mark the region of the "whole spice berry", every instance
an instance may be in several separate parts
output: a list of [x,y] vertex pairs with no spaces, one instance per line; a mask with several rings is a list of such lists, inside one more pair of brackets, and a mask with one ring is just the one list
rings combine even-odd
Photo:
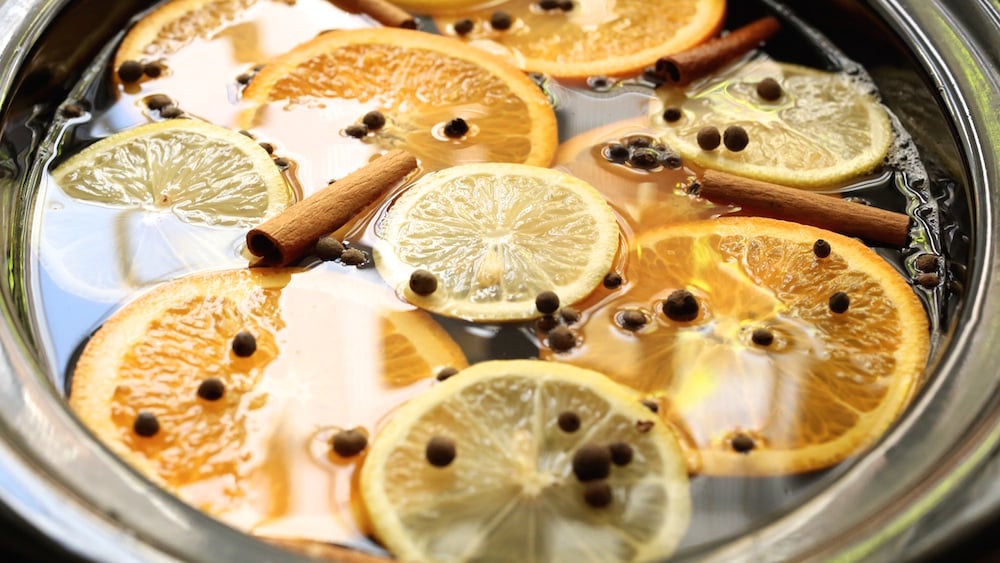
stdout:
[[663,310],[666,316],[673,321],[684,322],[691,321],[698,317],[699,309],[699,305],[694,295],[687,290],[682,289],[673,291],[663,303]]
[[756,87],[756,91],[759,97],[767,101],[777,101],[782,95],[782,86],[774,79],[769,77],[759,81]]
[[575,453],[572,460],[572,465],[573,471],[579,481],[585,482],[604,479],[609,475],[611,467],[611,454],[608,447],[593,443],[589,443],[580,447]]
[[445,125],[444,130],[445,135],[450,138],[460,138],[467,134],[469,130],[468,123],[463,118],[459,117],[451,120]]
[[495,11],[490,18],[490,24],[493,29],[500,31],[508,30],[513,25],[513,19],[508,13],[501,11]]
[[349,248],[344,250],[340,259],[343,264],[351,266],[359,266],[365,264],[367,260],[367,257],[363,251],[355,248]]
[[721,136],[718,129],[715,127],[710,126],[700,129],[697,133],[696,139],[700,148],[704,150],[715,150],[721,144]]
[[332,261],[340,259],[345,249],[343,244],[338,240],[330,236],[325,236],[318,239],[314,248],[314,252],[319,259],[326,261]]
[[371,111],[363,115],[362,122],[369,130],[374,131],[381,129],[385,125],[386,121],[385,117],[380,111]]
[[682,117],[682,113],[680,109],[676,107],[669,107],[664,110],[663,114],[663,118],[665,122],[672,123],[678,121]]
[[813,249],[814,255],[818,258],[826,258],[830,255],[832,250],[831,246],[828,242],[823,239],[819,239],[813,244]]
[[170,104],[160,110],[160,116],[167,119],[172,119],[181,117],[184,113],[181,108],[174,104]]
[[133,429],[136,434],[142,437],[151,437],[156,435],[160,429],[160,425],[156,417],[152,412],[146,411],[140,411],[135,418],[133,425]]
[[344,131],[345,134],[351,137],[358,138],[363,138],[367,136],[369,131],[365,125],[361,124],[353,124],[346,127]]
[[368,439],[365,433],[359,428],[338,431],[331,439],[331,445],[333,450],[338,456],[346,458],[355,456],[362,452],[366,447],[368,443]]
[[557,417],[557,424],[561,430],[567,433],[575,433],[580,427],[581,421],[577,413],[570,411],[563,411]]
[[658,413],[659,409],[659,404],[655,400],[646,398],[648,399],[641,399],[641,403],[653,413]]
[[231,346],[235,355],[239,357],[249,357],[256,351],[257,347],[256,339],[253,334],[247,331],[241,331],[234,336]]
[[152,62],[143,64],[143,74],[150,78],[157,78],[162,75],[163,67],[159,63],[155,62]]
[[472,32],[474,28],[474,22],[470,19],[465,18],[458,20],[453,24],[453,28],[456,34],[462,36],[466,35]]
[[438,280],[434,274],[427,270],[419,269],[411,273],[409,280],[409,287],[416,295],[426,296],[435,292],[438,286]]
[[754,449],[755,445],[753,438],[740,432],[731,439],[731,446],[735,452],[746,454]]
[[608,162],[622,163],[628,160],[630,153],[629,149],[624,145],[620,143],[611,143],[603,148],[602,154]]
[[626,309],[620,313],[618,317],[622,328],[633,331],[641,329],[647,322],[646,316],[640,309]]
[[129,84],[137,82],[144,76],[143,66],[139,61],[131,60],[126,60],[118,67],[117,74],[122,83]]
[[568,327],[562,326],[557,326],[549,332],[548,337],[549,346],[553,351],[562,352],[572,349],[576,344],[576,336]]
[[623,466],[627,465],[632,461],[634,453],[633,448],[628,444],[624,442],[616,442],[609,445],[608,447],[612,463],[617,466]]
[[742,127],[737,125],[733,125],[726,128],[723,135],[723,142],[727,149],[733,152],[739,152],[745,149],[748,144],[749,140],[746,130]]
[[615,272],[609,272],[604,278],[602,282],[605,288],[611,289],[615,289],[621,286],[623,282],[623,278],[619,273]]
[[448,379],[457,374],[459,370],[453,367],[448,366],[443,368],[437,373],[436,378],[439,381],[444,381]]
[[426,458],[430,464],[436,467],[445,467],[452,463],[457,454],[456,445],[452,439],[442,436],[434,436],[428,442],[425,451]]
[[835,292],[829,299],[829,307],[831,311],[838,314],[842,314],[848,310],[850,303],[850,297],[844,292]]
[[652,148],[646,147],[635,149],[628,161],[630,165],[636,168],[646,170],[652,169],[658,167],[660,163],[661,156],[660,152]]
[[583,494],[586,504],[594,508],[603,508],[608,506],[613,500],[613,494],[610,485],[605,481],[593,481],[585,484]]
[[773,343],[774,336],[771,330],[765,327],[758,327],[752,331],[751,339],[755,345],[766,347],[769,346]]
[[201,382],[197,390],[197,395],[204,400],[213,401],[221,399],[225,393],[225,384],[219,377],[209,377]]
[[552,291],[543,291],[537,295],[535,300],[536,308],[538,311],[544,314],[553,314],[558,310],[560,302],[558,295]]

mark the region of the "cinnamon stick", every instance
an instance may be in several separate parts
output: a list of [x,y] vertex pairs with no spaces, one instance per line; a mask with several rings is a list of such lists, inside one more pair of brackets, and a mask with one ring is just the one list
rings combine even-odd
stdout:
[[738,205],[752,214],[793,221],[814,226],[898,248],[905,246],[909,235],[910,218],[906,215],[814,192],[741,177],[713,170],[706,170],[701,178],[692,187],[692,191],[700,196],[718,203]]
[[248,232],[246,241],[249,251],[268,265],[286,266],[296,261],[311,249],[318,238],[335,231],[415,169],[417,165],[416,159],[405,150],[392,150],[333,184],[290,206],[281,213]]
[[767,16],[737,29],[724,36],[717,38],[676,54],[660,58],[655,65],[655,74],[661,78],[676,84],[683,85],[712,73],[756,48],[780,30],[781,26],[778,20],[772,16]]
[[335,4],[349,11],[357,13],[363,13],[371,17],[383,25],[389,27],[396,27],[408,29],[417,29],[416,19],[407,12],[387,0],[330,0]]

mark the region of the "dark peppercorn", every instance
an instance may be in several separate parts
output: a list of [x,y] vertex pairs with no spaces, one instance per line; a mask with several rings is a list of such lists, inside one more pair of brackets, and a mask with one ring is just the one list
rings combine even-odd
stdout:
[[694,320],[698,316],[699,310],[699,305],[694,295],[686,290],[682,289],[673,291],[664,302],[663,307],[663,311],[669,319],[680,322],[685,322]]
[[249,357],[256,351],[257,347],[256,339],[253,334],[247,331],[242,331],[234,336],[231,346],[234,353],[239,357]]
[[760,327],[753,330],[751,337],[754,344],[765,347],[771,345],[774,339],[774,335],[770,329],[764,327]]
[[734,125],[726,128],[723,134],[723,142],[728,150],[735,152],[738,152],[744,150],[748,144],[749,140],[746,130],[740,126]]
[[160,110],[160,116],[167,119],[172,119],[180,117],[184,114],[183,110],[175,104],[170,104]]
[[576,308],[570,307],[564,307],[559,310],[559,315],[564,322],[571,325],[576,323],[580,321],[581,316],[580,312]]
[[368,129],[365,125],[361,124],[353,124],[346,127],[344,131],[346,135],[356,138],[362,138],[366,137],[368,133]]
[[721,136],[718,129],[716,127],[708,126],[699,130],[696,137],[699,147],[705,150],[714,150],[721,144]]
[[386,121],[385,117],[380,111],[371,111],[363,115],[362,122],[369,130],[374,131],[381,129],[385,125]]
[[536,308],[538,311],[544,314],[553,314],[558,310],[560,302],[558,295],[552,291],[543,291],[537,295],[535,300]]
[[558,319],[553,315],[544,315],[538,319],[535,324],[536,327],[539,331],[546,332],[550,331],[559,325]]
[[464,119],[459,117],[451,120],[444,126],[444,134],[450,138],[459,138],[468,133],[469,129],[468,123]]
[[126,84],[138,82],[143,76],[143,66],[139,61],[127,60],[120,65],[117,71],[118,76],[121,81]]
[[344,245],[338,240],[330,236],[326,236],[318,239],[315,245],[314,250],[315,254],[322,260],[327,261],[333,261],[341,258],[344,251]]
[[629,158],[630,152],[627,147],[620,143],[612,143],[607,145],[602,152],[606,160],[617,163],[623,163]]
[[659,404],[655,400],[646,398],[648,399],[641,399],[641,403],[653,413],[658,413],[659,409]]
[[603,284],[605,288],[611,289],[615,289],[621,286],[623,279],[621,275],[616,272],[610,272],[603,278]]
[[581,446],[575,453],[572,460],[572,466],[574,473],[579,481],[585,482],[604,479],[609,475],[611,467],[611,454],[608,447],[592,443]]
[[826,258],[830,255],[832,250],[831,246],[828,242],[823,239],[818,239],[813,246],[813,252],[817,258]]
[[567,433],[574,433],[580,428],[581,422],[577,413],[570,411],[565,411],[558,414],[557,421],[558,425],[561,430]]
[[848,310],[850,303],[850,297],[844,292],[836,292],[829,298],[829,307],[832,312],[839,314],[846,312]]
[[349,248],[344,250],[340,258],[342,263],[346,265],[355,266],[363,265],[368,260],[364,252],[355,248]]
[[472,32],[474,28],[474,22],[470,19],[459,19],[453,24],[453,28],[456,34],[463,36],[468,34]]
[[922,273],[916,276],[916,280],[918,284],[927,289],[933,289],[939,285],[940,281],[938,274],[934,273]]
[[79,105],[74,103],[64,105],[61,109],[61,113],[64,117],[69,118],[74,118],[81,117],[85,112],[84,108]]
[[734,436],[731,440],[731,446],[735,452],[746,454],[753,450],[755,446],[753,438],[745,434],[741,433]]
[[548,337],[549,348],[557,352],[563,352],[572,349],[576,344],[576,335],[568,328],[564,326],[557,326],[549,332]]
[[197,393],[200,398],[210,401],[215,401],[222,398],[225,393],[225,384],[219,377],[209,377],[202,381],[197,389]]
[[140,411],[134,420],[133,429],[136,434],[143,437],[151,437],[156,435],[160,429],[159,423],[156,417],[152,412],[146,411]]
[[448,379],[458,373],[458,369],[449,366],[443,368],[437,373],[436,378],[439,381],[444,381]]
[[493,29],[501,31],[504,31],[508,29],[512,26],[513,20],[511,16],[505,12],[501,11],[495,11],[490,18],[490,24]]
[[766,78],[757,83],[756,90],[759,97],[768,101],[774,101],[779,99],[782,95],[782,87],[774,78]]
[[629,159],[629,164],[636,168],[647,170],[655,168],[659,166],[661,156],[660,152],[652,148],[645,147],[636,149],[634,151]]
[[337,455],[345,458],[354,456],[362,452],[366,447],[368,443],[368,439],[365,433],[357,428],[339,431],[332,437],[331,442],[332,448]]
[[618,318],[621,325],[625,329],[634,331],[642,328],[647,322],[646,315],[641,310],[635,309],[626,309],[619,314]]
[[665,121],[670,123],[678,121],[682,117],[682,113],[680,109],[676,107],[669,107],[664,110],[663,114],[663,118]]
[[632,447],[628,444],[624,442],[615,442],[608,446],[612,462],[618,466],[623,466],[627,465],[632,461],[634,452]]
[[434,436],[428,442],[425,451],[426,458],[431,465],[438,467],[445,467],[452,463],[457,454],[455,442],[451,439],[443,436]]
[[159,63],[155,62],[151,62],[149,63],[145,63],[142,68],[145,76],[152,78],[157,78],[162,75],[163,67]]
[[438,286],[438,280],[434,274],[424,269],[419,269],[412,272],[409,281],[409,287],[416,295],[426,296],[435,292]]
[[613,499],[613,494],[610,485],[605,481],[593,481],[585,484],[583,494],[585,503],[594,508],[603,508],[609,505]]
[[939,256],[932,254],[923,254],[918,256],[914,264],[917,270],[924,272],[937,272],[939,268]]

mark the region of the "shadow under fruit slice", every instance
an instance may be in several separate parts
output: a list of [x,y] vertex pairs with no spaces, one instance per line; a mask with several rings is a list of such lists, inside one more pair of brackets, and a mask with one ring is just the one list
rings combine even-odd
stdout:
[[361,493],[378,538],[402,561],[472,561],[503,554],[505,560],[527,562],[600,561],[661,561],[670,555],[686,531],[690,516],[690,496],[685,464],[675,437],[640,401],[636,393],[590,370],[534,360],[482,362],[462,371],[400,408],[374,440],[361,472]]
[[923,307],[908,283],[876,253],[855,240],[834,233],[793,223],[757,218],[725,218],[680,224],[643,234],[632,251],[625,276],[628,289],[593,312],[582,330],[584,345],[565,353],[542,352],[548,358],[602,371],[615,380],[662,400],[661,413],[684,431],[689,445],[699,451],[701,472],[720,475],[774,475],[808,471],[831,466],[875,442],[903,410],[919,385],[929,349],[928,323]]
[[331,440],[338,432],[359,428],[367,435],[390,410],[428,385],[441,367],[465,367],[462,351],[427,314],[405,305],[383,288],[324,271],[252,269],[199,274],[161,285],[126,305],[107,321],[87,345],[75,368],[69,404],[86,424],[116,452],[150,478],[193,505],[241,529],[263,536],[335,542],[358,542],[365,530],[349,506],[351,479],[358,457],[342,457],[331,449]]

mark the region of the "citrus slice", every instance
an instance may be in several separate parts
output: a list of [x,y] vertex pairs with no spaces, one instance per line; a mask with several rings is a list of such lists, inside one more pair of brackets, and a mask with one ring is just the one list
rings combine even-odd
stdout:
[[[405,148],[417,156],[424,170],[434,170],[465,162],[506,162],[549,165],[558,142],[554,110],[542,90],[516,68],[487,53],[469,48],[454,39],[404,29],[376,29],[327,32],[266,64],[244,91],[244,100],[257,104],[242,124],[301,156],[315,167],[350,155],[355,161],[392,148]],[[373,110],[381,113],[381,120],[371,126],[364,124],[364,117]],[[303,130],[323,131],[321,144],[311,135],[302,135]]]
[[[477,363],[402,407],[375,438],[361,472],[361,493],[378,538],[402,561],[451,561],[484,560],[502,553],[505,560],[526,562],[662,560],[672,552],[688,527],[690,506],[686,468],[674,435],[629,391],[599,374],[570,366],[528,360]],[[578,427],[566,426],[567,419],[575,419]]]
[[[544,356],[601,371],[615,380],[663,400],[665,416],[680,427],[700,454],[702,470],[710,474],[774,475],[815,470],[835,464],[876,441],[901,412],[917,388],[928,354],[928,322],[922,305],[907,282],[875,252],[853,239],[812,227],[768,219],[740,217],[677,224],[641,236],[631,254],[626,275],[626,289],[595,311],[582,329],[583,345],[564,353],[545,352]],[[826,240],[832,252],[822,259],[813,250],[817,240]],[[676,306],[687,300],[679,290],[686,290],[694,298],[687,316]]]
[[[553,290],[564,304],[574,303],[592,291],[607,274],[619,246],[619,230],[614,214],[603,197],[590,185],[561,171],[523,165],[491,163],[457,166],[419,178],[389,209],[377,232],[379,236],[373,248],[377,270],[387,282],[414,304],[439,314],[479,321],[522,320],[538,316],[535,301],[539,293]],[[436,291],[420,295],[408,286],[414,270],[426,270],[438,279]]]
[[[663,128],[662,141],[701,166],[743,176],[803,188],[832,188],[877,169],[886,155],[894,138],[887,112],[869,92],[870,88],[859,80],[841,73],[830,73],[756,57],[686,88],[660,87],[657,92],[660,103],[652,105],[654,123]],[[742,127],[749,142],[741,151],[730,150],[724,143],[711,150],[702,149],[697,139],[700,129],[714,127],[721,133],[733,126]],[[680,109],[680,118],[667,123],[663,116],[666,108]],[[779,86],[760,94],[757,85],[770,78]]]
[[142,125],[107,137],[86,148],[57,167],[51,174],[55,183],[70,196],[92,203],[157,212],[171,212],[187,222],[211,225],[248,227],[276,214],[290,203],[291,191],[266,151],[247,137],[231,130],[196,120],[180,119]]
[[[504,56],[526,70],[558,77],[580,77],[634,73],[654,63],[659,58],[696,45],[716,34],[723,22],[726,0],[620,0],[613,2],[598,0],[576,0],[568,11],[558,7],[548,10],[542,9],[536,0],[512,0],[490,9],[457,13],[437,19],[438,28],[447,35],[458,35],[455,23],[467,19],[473,23],[472,30],[462,35],[470,44]],[[495,13],[499,10],[509,16],[509,25],[498,24]]]
[[[331,437],[340,431],[360,427],[367,433],[395,406],[424,389],[443,366],[463,367],[466,362],[460,349],[427,314],[404,304],[382,286],[366,283],[328,271],[251,269],[193,275],[159,286],[126,305],[107,321],[89,341],[75,368],[69,405],[106,444],[146,475],[189,503],[241,529],[265,536],[348,543],[357,542],[365,531],[350,505],[351,479],[358,457],[341,457],[331,451]],[[150,418],[159,427],[150,434]]]

